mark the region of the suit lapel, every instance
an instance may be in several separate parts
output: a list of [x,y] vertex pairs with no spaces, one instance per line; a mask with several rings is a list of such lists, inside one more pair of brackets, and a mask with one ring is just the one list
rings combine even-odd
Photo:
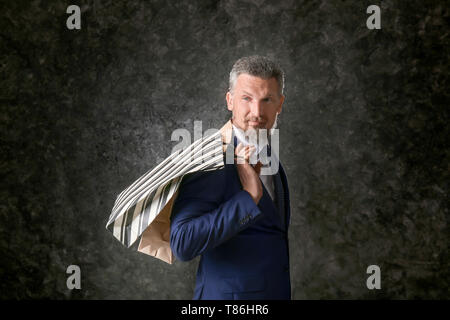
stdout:
[[[274,186],[276,197],[276,206],[280,215],[281,223],[283,230],[287,231],[287,229],[289,222],[289,214],[290,216],[288,193],[288,189],[286,177],[280,160],[278,162],[279,165],[277,173],[273,177]],[[271,148],[269,145],[268,150],[268,156],[271,156]]]
[[279,169],[278,171],[274,176],[273,174],[274,189],[276,195],[276,199],[275,203],[279,213],[279,217],[281,222],[281,226],[284,231],[286,228],[285,224],[286,218],[285,204],[284,197],[284,192],[280,176]]
[[283,190],[283,196],[282,200],[284,204],[285,220],[285,231],[286,229],[286,232],[290,222],[290,208],[289,189],[287,179],[284,169],[280,161],[279,166],[279,170],[278,175],[280,179],[279,180],[281,183]]
[[[263,191],[263,196],[262,200],[265,203],[270,203],[271,209],[275,214],[276,221],[280,223],[281,230],[287,231],[288,226],[290,218],[289,197],[287,181],[285,173],[280,161],[279,164],[279,169],[273,178],[276,200],[275,202],[273,201],[264,185],[261,180]],[[230,144],[229,142],[228,147],[232,147],[232,142],[235,148],[237,145],[237,138],[234,134],[234,132],[232,129]],[[231,166],[233,167],[241,187],[242,188],[236,166],[236,163]],[[271,154],[270,145],[268,151],[268,156],[272,155]]]

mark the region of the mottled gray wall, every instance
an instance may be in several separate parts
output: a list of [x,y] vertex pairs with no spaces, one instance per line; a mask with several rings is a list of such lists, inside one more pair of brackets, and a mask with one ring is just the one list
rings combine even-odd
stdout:
[[[449,152],[448,138],[449,98],[449,6],[437,1],[210,1],[163,1],[10,1],[2,5],[0,22],[1,70],[1,237],[0,294],[1,298],[106,299],[191,299],[198,259],[188,263],[176,262],[172,266],[123,246],[104,228],[117,194],[168,155],[175,144],[170,139],[173,130],[184,127],[193,133],[193,120],[203,120],[203,129],[218,128],[230,117],[224,101],[228,73],[234,61],[241,56],[258,53],[278,59],[286,71],[286,102],[279,120],[281,146],[280,157],[289,177],[291,196],[292,222],[289,232],[293,299],[449,298],[448,210]],[[73,3],[82,6],[82,30],[66,29],[66,7]],[[382,30],[366,29],[366,7],[371,4],[382,5]],[[66,287],[66,268],[75,263],[82,269],[82,290],[69,291]],[[381,266],[381,291],[366,289],[366,267],[373,264]]]

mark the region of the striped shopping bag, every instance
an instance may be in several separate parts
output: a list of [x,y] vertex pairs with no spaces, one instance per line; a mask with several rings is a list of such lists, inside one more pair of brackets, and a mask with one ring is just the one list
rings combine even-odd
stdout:
[[227,146],[231,139],[232,131],[232,124],[229,120],[218,132],[194,141],[191,145],[183,150],[179,150],[171,154],[156,167],[142,176],[118,195],[107,223],[106,228],[123,244],[128,247],[132,246],[139,237],[140,239],[138,251],[148,254],[171,264],[175,260],[170,247],[170,217],[173,204],[178,194],[178,189],[183,178],[187,174],[199,171],[217,170],[224,167],[224,155]]

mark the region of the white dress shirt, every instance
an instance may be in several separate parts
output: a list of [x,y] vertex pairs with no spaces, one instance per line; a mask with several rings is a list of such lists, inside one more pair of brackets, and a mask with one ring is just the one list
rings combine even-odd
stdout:
[[[237,139],[237,143],[238,145],[241,141],[244,146],[251,145],[255,145],[257,152],[258,156],[264,148],[269,144],[267,140],[257,141],[261,143],[250,143],[242,129],[238,128],[234,125],[232,125],[234,133]],[[273,175],[260,175],[260,179],[264,185],[270,196],[273,201],[275,201],[275,195],[274,188]],[[270,163],[263,165],[263,167],[270,167]],[[272,150],[271,151],[271,156],[275,156]],[[264,153],[260,156],[267,155],[267,153]],[[260,161],[263,162],[268,162],[266,161]]]

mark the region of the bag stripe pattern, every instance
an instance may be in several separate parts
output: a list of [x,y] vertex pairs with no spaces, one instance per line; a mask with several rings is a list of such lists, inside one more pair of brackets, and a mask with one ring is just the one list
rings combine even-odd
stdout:
[[183,150],[179,150],[173,153],[152,170],[146,173],[118,195],[106,226],[121,243],[129,247],[141,236],[143,232],[152,222],[163,209],[178,189],[184,175],[201,170],[206,171],[220,169],[224,167],[224,154],[222,134],[222,130],[210,135],[199,139],[194,142]]

